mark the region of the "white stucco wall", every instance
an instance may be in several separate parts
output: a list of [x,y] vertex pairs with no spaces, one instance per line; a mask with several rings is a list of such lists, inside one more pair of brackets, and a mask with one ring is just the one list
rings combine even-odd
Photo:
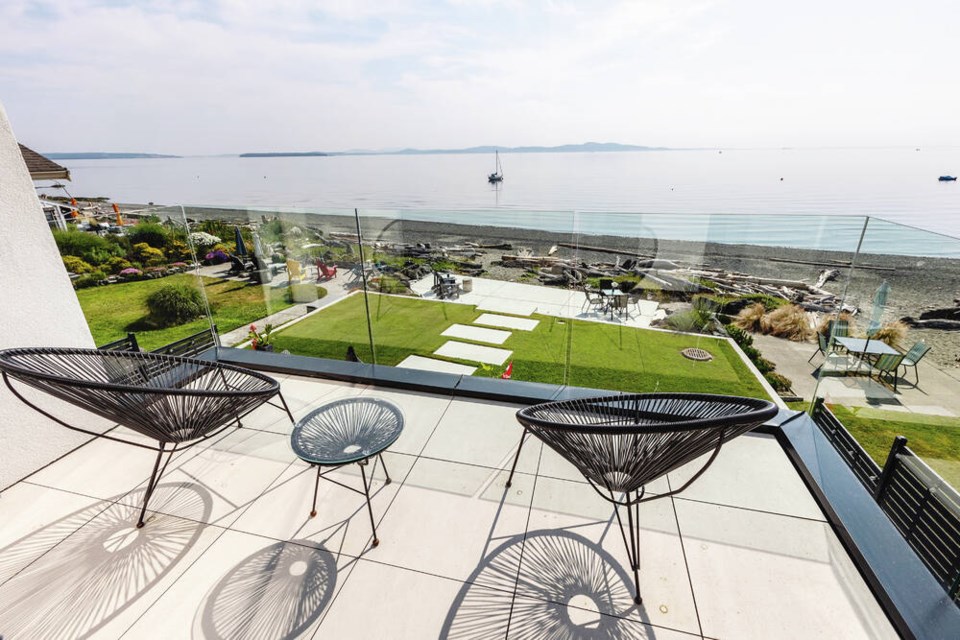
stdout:
[[[23,161],[4,108],[0,103],[0,348],[23,346],[93,346],[93,340],[43,214],[34,185]],[[0,491],[90,438],[51,422],[23,404],[0,381]],[[102,427],[101,420],[90,420],[90,414],[58,402],[50,403],[43,394],[33,392],[30,396],[58,410],[58,415],[95,428]]]

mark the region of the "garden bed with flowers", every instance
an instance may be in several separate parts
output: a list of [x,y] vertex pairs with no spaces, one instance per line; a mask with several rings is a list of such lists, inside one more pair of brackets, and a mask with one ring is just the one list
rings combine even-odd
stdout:
[[[151,323],[147,300],[153,293],[171,284],[198,287],[198,280],[194,275],[179,274],[164,278],[123,282],[115,285],[78,290],[77,295],[96,344],[102,344],[124,337],[129,332],[136,332],[140,347],[151,350],[198,332],[209,326],[206,316],[201,316],[177,325],[159,328]],[[286,289],[257,286],[235,281],[203,277],[203,284],[215,323],[221,333],[246,325],[291,306]]]

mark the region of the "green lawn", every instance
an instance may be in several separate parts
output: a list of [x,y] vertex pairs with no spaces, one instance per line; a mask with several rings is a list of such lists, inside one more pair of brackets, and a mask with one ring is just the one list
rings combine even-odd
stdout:
[[[153,330],[146,321],[148,315],[145,300],[153,291],[167,284],[186,284],[197,287],[196,276],[182,274],[162,278],[81,289],[76,292],[96,344],[102,344],[124,337],[129,332],[136,333],[139,345],[146,350],[151,350],[210,327],[205,317],[174,327]],[[253,285],[225,279],[204,277],[203,283],[219,333],[232,330],[290,306],[286,298],[286,290]]]
[[[755,397],[768,397],[762,387],[726,341],[713,338],[623,327],[615,325],[534,315],[541,322],[533,332],[515,331],[502,347],[513,351],[513,379],[627,391],[678,391],[745,395]],[[482,313],[472,306],[440,303],[409,298],[371,294],[369,300],[377,364],[395,365],[412,354],[427,356],[448,340],[440,334],[453,323],[469,324]],[[373,357],[368,344],[365,303],[362,295],[354,295],[276,335],[275,348],[296,354],[343,360],[347,347],[353,345],[361,359],[372,363]],[[679,350],[693,346],[704,348],[715,357],[711,362],[696,362],[683,357]],[[498,377],[504,367],[481,367],[476,375]],[[572,364],[567,372],[567,353]]]
[[911,449],[955,488],[960,488],[960,419],[940,416],[886,411],[863,407],[847,407],[839,405],[830,405],[830,409],[877,463],[883,467],[895,437],[899,435],[905,436]]

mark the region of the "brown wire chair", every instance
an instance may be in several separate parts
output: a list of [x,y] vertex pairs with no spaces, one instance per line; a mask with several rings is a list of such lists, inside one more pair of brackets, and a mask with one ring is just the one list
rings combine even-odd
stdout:
[[[53,348],[14,348],[0,351],[0,371],[8,388],[20,400],[43,415],[63,426],[79,432],[157,451],[157,456],[147,488],[137,526],[142,528],[148,503],[174,453],[217,435],[233,424],[239,427],[241,418],[266,402],[283,409],[293,419],[276,381],[268,376],[239,367],[206,360],[138,352]],[[25,398],[11,383],[11,378],[121,425],[158,442],[157,446],[85,429],[65,422]],[[283,407],[269,402],[274,395],[279,397]],[[168,456],[161,469],[164,452]]]
[[[525,429],[506,485],[510,486],[523,443],[530,432],[577,468],[599,495],[613,504],[630,560],[636,586],[635,602],[640,605],[639,580],[639,505],[644,502],[673,495],[683,490],[703,474],[716,458],[725,442],[752,429],[776,415],[778,408],[771,402],[760,399],[702,394],[655,393],[623,395],[554,402],[527,407],[517,412],[517,419]],[[645,485],[706,453],[711,455],[702,467],[681,487],[662,494],[645,496]],[[620,514],[620,507],[625,507],[627,515],[627,532]]]

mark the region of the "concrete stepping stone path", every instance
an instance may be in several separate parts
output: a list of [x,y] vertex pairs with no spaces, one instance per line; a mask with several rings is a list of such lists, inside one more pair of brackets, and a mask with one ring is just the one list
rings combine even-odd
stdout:
[[497,327],[514,330],[531,331],[538,325],[539,321],[531,319],[521,318],[485,313],[474,321],[475,324]]
[[453,341],[448,341],[433,353],[436,355],[489,364],[501,365],[509,358],[512,353],[510,350],[476,345]]
[[476,367],[453,363],[426,357],[411,355],[406,358],[395,366],[399,367],[425,371],[456,374],[461,375],[471,375],[476,371]]
[[458,324],[454,324],[441,333],[442,336],[501,345],[512,335],[510,331],[505,331]]

